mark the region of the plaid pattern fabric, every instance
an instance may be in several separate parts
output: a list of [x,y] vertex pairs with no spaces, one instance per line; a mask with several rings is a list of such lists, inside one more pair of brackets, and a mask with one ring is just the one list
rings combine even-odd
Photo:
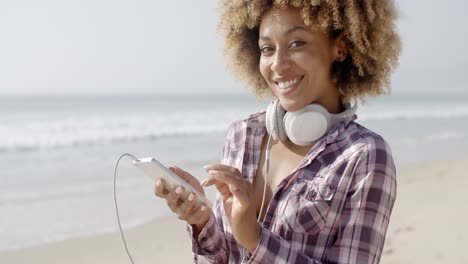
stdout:
[[[383,249],[386,231],[396,196],[396,172],[390,149],[386,142],[378,135],[351,120],[344,122],[330,131],[315,144],[296,169],[282,181],[274,192],[266,213],[262,228],[261,240],[255,251],[251,254],[235,241],[223,209],[222,200],[218,196],[213,210],[214,213],[205,228],[198,234],[193,234],[192,226],[187,226],[191,236],[195,263],[378,263]],[[252,182],[260,159],[262,140],[266,132],[265,123],[265,112],[253,114],[249,118],[234,122],[229,129],[223,152],[222,163],[238,168],[245,179]]]

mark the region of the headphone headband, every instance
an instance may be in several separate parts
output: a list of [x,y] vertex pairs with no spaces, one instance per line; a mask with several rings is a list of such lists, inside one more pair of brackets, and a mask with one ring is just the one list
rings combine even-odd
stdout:
[[314,143],[331,129],[341,122],[348,119],[352,118],[355,114],[357,110],[357,102],[355,99],[353,105],[347,104],[348,109],[340,113],[336,114],[329,113],[324,107],[318,104],[310,104],[297,111],[291,112],[286,112],[281,106],[279,100],[275,100],[268,106],[266,114],[266,123],[267,131],[272,135],[274,139],[278,139],[283,141],[287,139],[298,145],[304,146],[311,145]]

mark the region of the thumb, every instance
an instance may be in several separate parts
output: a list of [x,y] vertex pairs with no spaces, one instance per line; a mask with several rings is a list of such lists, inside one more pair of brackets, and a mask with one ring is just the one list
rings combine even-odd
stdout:
[[193,176],[189,173],[178,167],[174,166],[175,167],[169,167],[169,169],[181,178],[186,181],[189,181]]
[[199,191],[203,194],[204,194],[203,188],[200,186],[200,182],[196,178],[186,171],[178,167],[169,167],[169,169],[182,179],[185,181],[190,185]]

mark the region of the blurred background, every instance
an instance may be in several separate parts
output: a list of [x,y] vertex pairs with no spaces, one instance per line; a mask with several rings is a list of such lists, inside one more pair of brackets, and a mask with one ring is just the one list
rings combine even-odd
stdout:
[[[139,157],[154,156],[166,164],[181,166],[202,180],[205,176],[201,166],[219,160],[226,131],[232,121],[265,109],[267,101],[259,101],[225,69],[226,62],[222,56],[222,38],[216,32],[218,18],[217,1],[81,0],[58,1],[2,0],[0,4],[0,263],[22,263],[34,248],[64,241],[113,233],[117,230],[112,194],[112,179],[115,162],[121,153],[130,152]],[[382,263],[461,263],[468,260],[456,249],[467,241],[468,232],[462,226],[468,219],[464,203],[467,198],[460,186],[466,186],[468,159],[468,92],[465,81],[468,67],[468,18],[464,13],[468,6],[465,1],[401,1],[396,2],[401,15],[397,27],[404,43],[399,66],[392,78],[392,95],[368,100],[358,111],[358,122],[382,135],[391,146],[399,173],[399,195],[388,234]],[[131,166],[130,159],[122,159],[118,180],[118,195],[124,228],[131,229],[170,215],[164,204],[152,196],[152,181]],[[208,189],[208,197],[214,201],[214,190]],[[403,246],[400,241],[411,241],[411,246]],[[441,232],[427,237],[435,228]]]

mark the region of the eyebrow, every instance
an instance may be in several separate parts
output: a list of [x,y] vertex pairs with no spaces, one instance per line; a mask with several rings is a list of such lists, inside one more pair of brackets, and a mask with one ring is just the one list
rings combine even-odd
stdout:
[[[290,34],[295,31],[300,30],[304,31],[308,31],[308,29],[302,26],[294,25],[292,26],[287,30],[286,30],[285,34]],[[259,40],[268,40],[271,39],[267,36],[259,36]]]

